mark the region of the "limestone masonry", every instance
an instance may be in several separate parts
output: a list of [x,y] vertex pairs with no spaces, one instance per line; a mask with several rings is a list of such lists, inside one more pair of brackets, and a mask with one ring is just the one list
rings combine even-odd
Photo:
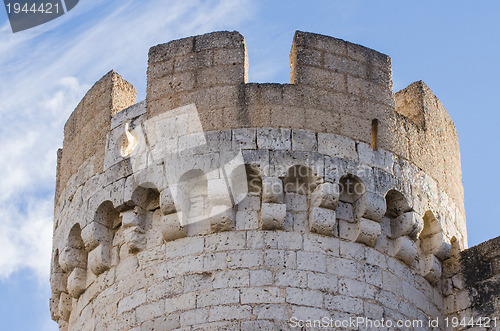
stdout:
[[[150,48],[146,100],[136,104],[136,89],[113,70],[100,79],[87,93],[65,124],[63,148],[58,153],[52,262],[50,312],[62,330],[294,330],[303,324],[329,320],[328,329],[370,329],[367,321],[393,323],[371,329],[464,329],[471,326],[451,324],[465,317],[481,323],[476,329],[486,329],[486,318],[500,326],[500,237],[468,249],[458,139],[454,124],[441,103],[421,80],[394,94],[390,57],[370,49],[331,37],[296,31],[290,54],[291,84],[260,84],[247,82],[247,56],[244,38],[237,32],[223,31],[177,40]],[[336,324],[360,317],[356,326]],[[428,324],[438,319],[439,326]]]

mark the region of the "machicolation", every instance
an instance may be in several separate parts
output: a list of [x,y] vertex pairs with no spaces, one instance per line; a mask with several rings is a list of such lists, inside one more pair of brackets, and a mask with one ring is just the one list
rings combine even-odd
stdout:
[[[421,329],[455,329],[451,323],[457,318],[500,317],[500,238],[468,249],[458,138],[453,122],[439,100],[421,80],[394,94],[390,58],[369,48],[321,35],[296,31],[290,54],[291,84],[259,84],[247,82],[247,56],[244,38],[237,32],[222,31],[173,41],[150,48],[146,100],[136,104],[136,89],[113,70],[100,79],[87,93],[65,124],[63,149],[58,151],[50,310],[62,330],[286,330],[314,320],[345,321],[361,317],[373,321],[392,321],[395,329],[419,329],[418,325],[395,326],[398,321],[422,321]],[[367,324],[358,324],[357,329],[369,329]],[[428,323],[439,319],[439,326]]]

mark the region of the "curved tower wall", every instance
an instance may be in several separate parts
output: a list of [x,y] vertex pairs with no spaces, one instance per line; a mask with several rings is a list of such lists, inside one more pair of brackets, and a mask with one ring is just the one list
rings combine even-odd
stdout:
[[[146,100],[135,105],[135,89],[116,73],[110,72],[92,87],[66,123],[63,149],[59,151],[51,283],[52,288],[51,313],[62,329],[82,330],[105,329],[169,329],[199,326],[250,330],[289,327],[290,320],[345,319],[358,316],[378,320],[427,320],[453,313],[443,302],[452,294],[442,292],[451,251],[467,248],[457,133],[445,109],[424,83],[419,81],[393,95],[390,58],[373,50],[330,37],[297,31],[290,54],[291,84],[256,84],[247,82],[247,55],[243,37],[238,32],[216,32],[156,46],[150,49]],[[237,196],[242,169],[246,191]]]

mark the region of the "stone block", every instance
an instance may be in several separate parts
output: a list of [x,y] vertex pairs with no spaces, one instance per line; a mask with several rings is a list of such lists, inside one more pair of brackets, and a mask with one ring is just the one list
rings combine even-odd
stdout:
[[290,287],[288,286],[294,287],[303,288],[307,287],[307,279],[308,275],[307,271],[286,269],[276,271],[274,278],[275,285],[285,287]]
[[358,235],[358,227],[356,223],[349,222],[342,220],[338,220],[338,225],[339,229],[338,230],[339,234],[338,234],[340,238],[350,241],[355,241]]
[[248,250],[242,251],[236,251],[228,253],[228,268],[247,268],[258,267],[262,265],[263,261],[263,255],[262,251],[258,250],[252,251]]
[[354,141],[348,138],[341,136],[333,134],[327,133],[318,133],[318,152],[332,157],[347,158],[347,159],[356,160],[358,159],[358,155],[356,151],[356,145]]
[[275,287],[262,287],[258,288],[247,288],[241,289],[241,297],[240,302],[243,304],[256,304],[269,303],[267,304],[274,303],[281,303],[285,302],[285,297],[281,293],[280,289]]
[[317,141],[316,135],[315,131],[298,129],[292,129],[292,151],[317,151],[318,146]]
[[88,266],[92,272],[96,275],[100,275],[111,267],[111,259],[112,261],[111,252],[111,247],[103,244],[101,244],[89,252],[88,259]]
[[180,325],[182,326],[186,326],[197,325],[205,323],[208,321],[209,314],[208,309],[195,309],[193,310],[189,310],[182,313],[181,312],[180,319]]
[[270,203],[262,203],[261,216],[261,225],[263,230],[283,230],[286,217],[286,204]]
[[269,249],[277,249],[277,232],[273,231],[248,231],[247,234],[247,248],[252,249],[262,249],[260,248]]
[[60,298],[59,297],[58,315],[65,321],[69,321],[70,313],[71,315],[72,305],[72,298],[68,293],[62,292]]
[[280,204],[284,203],[284,196],[283,183],[281,179],[277,177],[262,177],[262,203],[269,203]]
[[311,232],[329,236],[333,236],[335,228],[336,222],[336,216],[334,210],[318,207],[313,207],[310,209],[309,222],[309,229]]
[[169,259],[179,257],[190,255],[196,255],[202,253],[204,249],[204,237],[197,236],[195,237],[188,237],[165,243],[165,258]]
[[159,200],[161,210],[164,215],[166,215],[171,214],[176,212],[176,209],[175,202],[172,196],[171,192],[169,188],[164,189],[160,194],[160,202]]
[[59,296],[61,292],[62,292],[66,291],[67,277],[67,273],[61,272],[55,272],[53,270],[50,276],[50,283],[53,297],[54,296]]
[[147,300],[151,302],[159,300],[165,298],[170,298],[179,295],[183,292],[183,277],[175,277],[160,282],[151,286],[147,290]]
[[344,312],[351,314],[363,314],[363,300],[356,298],[352,298],[347,296],[339,295],[334,295],[326,294],[324,299],[325,303],[325,308],[330,310],[334,310]]
[[232,131],[232,149],[236,150],[239,149],[257,149],[256,140],[256,129],[252,128],[239,128],[241,129],[236,129]]
[[128,211],[122,213],[122,224],[123,228],[138,227],[142,227],[145,215],[145,211],[143,211],[141,207],[137,207],[132,210],[128,210]]
[[358,277],[357,264],[355,261],[348,259],[330,256],[327,259],[327,272],[333,274],[337,275],[339,277],[345,277],[355,279]]
[[130,295],[125,297],[118,302],[118,306],[117,313],[120,314],[131,310],[145,303],[146,303],[147,294],[145,289],[137,291]]
[[312,252],[308,252],[299,251],[297,254],[297,265],[298,269],[302,270],[311,271],[321,272],[325,272],[326,268],[326,258],[324,254]]
[[217,205],[212,208],[210,215],[210,226],[212,232],[217,232],[230,231],[235,228],[235,213],[233,208],[226,205]]
[[324,274],[322,273],[308,272],[308,281],[307,285],[309,289],[314,290],[318,290],[325,293],[329,293],[333,294],[337,292],[338,288],[338,279],[337,275]]
[[58,321],[60,317],[59,314],[59,297],[51,297],[49,301],[49,308],[52,320],[57,321]]
[[255,287],[270,285],[272,284],[273,280],[273,273],[269,270],[251,270],[250,273],[250,286]]
[[353,208],[354,214],[354,218],[357,219],[364,218],[379,222],[381,221],[384,216],[386,212],[386,204],[385,197],[371,192],[367,191],[355,202]]
[[192,292],[188,293],[182,294],[178,296],[165,299],[165,312],[168,314],[178,311],[194,309],[196,306],[196,294]]
[[355,241],[361,243],[368,245],[366,246],[374,247],[381,232],[381,227],[379,223],[368,219],[361,218],[357,224],[357,237]]
[[448,238],[442,233],[437,233],[427,238],[420,238],[422,251],[426,254],[432,254],[436,256],[439,260],[443,261],[449,257],[451,249],[451,245]]
[[257,131],[257,146],[259,149],[278,150],[291,150],[292,141],[291,136],[291,129],[262,128],[258,128]]
[[81,294],[85,291],[86,287],[86,282],[87,270],[80,268],[77,267],[72,271],[68,277],[68,281],[67,285],[69,294],[71,297],[76,299],[80,297]]
[[92,222],[85,226],[82,230],[81,235],[87,251],[91,251],[101,244],[107,245],[111,245],[112,233],[111,229],[97,222]]
[[138,252],[143,250],[146,246],[146,240],[145,231],[141,228],[136,226],[132,226],[134,227],[124,228],[123,235],[125,240],[125,244],[128,250],[128,252],[134,254]]
[[338,220],[342,220],[348,222],[353,223],[354,221],[353,205],[349,203],[339,201],[338,205],[336,209],[336,216]]
[[205,307],[217,305],[230,304],[234,304],[239,302],[240,298],[240,291],[235,288],[223,288],[219,289],[215,289],[211,291],[205,292],[200,293],[197,297],[196,304],[197,307]]
[[391,226],[392,238],[395,239],[402,236],[409,236],[412,240],[416,240],[420,233],[423,229],[423,218],[415,212],[410,211],[403,214],[394,219],[391,220]]
[[417,247],[414,241],[405,236],[397,238],[394,244],[394,252],[395,256],[406,264],[411,265],[415,259],[417,255]]
[[216,251],[237,250],[245,248],[246,240],[246,232],[223,232],[221,233],[214,234],[205,237],[205,251]]
[[336,209],[338,204],[339,198],[339,193],[338,186],[327,182],[328,183],[323,183],[317,186],[315,190],[312,192],[311,199],[311,205],[315,207],[319,207],[331,209]]
[[78,267],[83,268],[86,266],[86,255],[83,249],[79,249],[67,246],[60,252],[59,259],[59,263],[62,268],[65,272],[71,272],[74,268]]
[[182,226],[177,213],[170,214],[161,216],[161,223],[163,239],[166,241],[170,241],[185,237],[188,235],[187,228],[186,226]]
[[232,205],[232,202],[228,186],[228,184],[224,178],[219,178],[217,179],[212,179],[208,181],[207,191],[207,195],[209,199],[211,204],[216,205]]
[[432,255],[427,255],[422,259],[421,266],[422,270],[422,274],[427,281],[433,285],[437,283],[437,282],[441,277],[442,270],[441,265],[441,263],[436,256]]
[[161,316],[164,312],[164,301],[158,301],[150,303],[137,307],[137,308],[135,312],[136,314],[136,322],[141,323],[152,320],[157,317]]
[[235,215],[236,221],[236,229],[239,230],[255,230],[259,228],[259,218],[258,211],[237,211]]
[[295,288],[290,287],[286,289],[286,302],[297,305],[304,306],[316,307],[321,308],[323,303],[323,297],[322,292],[314,290]]
[[242,269],[237,269],[235,270],[226,270],[220,271],[215,273],[213,283],[213,287],[216,288],[243,287],[248,287],[250,283],[250,274],[248,270]]
[[292,232],[277,232],[278,248],[280,249],[297,250],[302,248],[302,235],[298,233]]
[[[232,320],[246,320],[251,318],[251,314],[252,310],[251,306],[245,305],[235,305],[231,306],[215,306],[210,308],[210,312],[209,321]],[[228,328],[234,330],[234,326]]]

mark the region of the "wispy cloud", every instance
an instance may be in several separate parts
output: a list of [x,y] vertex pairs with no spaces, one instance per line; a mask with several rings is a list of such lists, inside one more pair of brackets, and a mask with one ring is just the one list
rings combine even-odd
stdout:
[[148,47],[176,38],[221,29],[231,29],[252,14],[252,3],[248,0],[234,1],[225,0],[217,1],[156,0],[150,1],[107,1],[89,0],[82,2],[71,12],[43,26],[20,33],[12,34],[7,23],[0,27],[0,119],[0,136],[2,140],[0,150],[0,244],[0,278],[5,278],[24,267],[33,270],[42,280],[47,280],[50,261],[53,203],[53,190],[55,183],[56,149],[61,146],[64,122],[89,87],[110,69],[115,69],[138,88],[140,97],[144,97]]

